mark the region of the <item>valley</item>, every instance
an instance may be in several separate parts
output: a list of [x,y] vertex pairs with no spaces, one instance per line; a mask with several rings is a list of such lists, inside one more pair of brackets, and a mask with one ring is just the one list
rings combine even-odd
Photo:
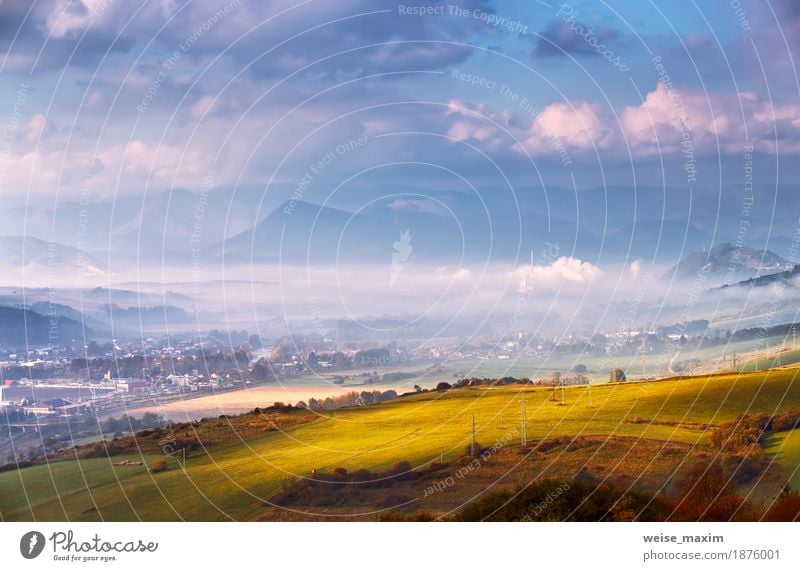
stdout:
[[[800,392],[795,390],[799,369],[783,369],[756,373],[716,375],[566,388],[554,396],[553,390],[516,385],[471,387],[419,394],[376,405],[315,412],[305,422],[257,435],[237,436],[229,418],[209,419],[220,431],[232,431],[223,442],[192,450],[183,461],[182,454],[158,454],[149,445],[140,452],[68,461],[62,457],[30,467],[0,473],[0,514],[4,520],[238,520],[316,517],[315,506],[295,501],[281,507],[270,500],[294,481],[337,470],[386,472],[406,461],[409,470],[422,473],[416,486],[399,483],[398,502],[365,507],[363,502],[326,511],[339,516],[374,519],[385,511],[407,516],[423,512],[444,518],[488,490],[510,489],[545,477],[569,479],[583,475],[593,482],[611,482],[626,489],[666,493],[683,465],[720,454],[712,443],[710,429],[749,413],[778,414],[800,406]],[[741,494],[757,504],[767,506],[793,476],[790,466],[796,438],[779,434],[765,445],[770,460],[760,475],[739,486]],[[487,470],[474,469],[481,476],[462,487],[460,481],[438,496],[424,491],[467,465],[473,416],[475,420],[475,438],[482,450],[493,450],[486,458]],[[157,441],[193,438],[193,425],[184,423],[140,437]],[[152,474],[145,468],[156,459],[166,457],[168,470]],[[522,402],[526,411],[526,445],[520,447]],[[144,463],[142,467],[113,465],[125,460]],[[288,414],[309,415],[304,410]]]

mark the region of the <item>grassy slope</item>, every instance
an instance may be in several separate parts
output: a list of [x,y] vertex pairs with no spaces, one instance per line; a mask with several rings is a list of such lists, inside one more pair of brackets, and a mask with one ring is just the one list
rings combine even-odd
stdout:
[[744,372],[750,372],[795,364],[800,362],[800,349],[791,349],[776,352],[772,354],[761,356],[743,363],[737,370]]
[[800,490],[800,429],[776,433],[767,438],[764,444],[767,454],[774,456],[776,460],[785,470],[787,474],[791,475],[791,485],[793,489]]
[[[732,419],[745,412],[770,412],[800,405],[800,392],[794,387],[799,370],[781,370],[743,375],[726,375],[657,382],[595,386],[592,390],[593,407],[589,407],[589,393],[586,387],[566,388],[566,405],[560,406],[550,400],[553,390],[512,387],[468,389],[421,395],[375,406],[337,411],[332,419],[326,415],[311,423],[230,445],[213,448],[207,456],[195,452],[184,473],[172,459],[170,471],[153,476],[135,467],[111,467],[109,459],[95,459],[31,467],[17,472],[0,473],[0,515],[3,519],[90,520],[179,520],[252,519],[264,511],[262,500],[271,496],[288,477],[308,474],[312,468],[331,469],[335,467],[383,469],[403,459],[417,466],[439,459],[440,452],[447,460],[461,455],[468,443],[471,419],[475,414],[478,442],[485,446],[518,441],[507,436],[520,424],[520,398],[526,398],[529,439],[585,434],[614,434],[690,443],[707,443],[708,435],[690,423],[715,424]],[[646,422],[630,423],[637,416]]]

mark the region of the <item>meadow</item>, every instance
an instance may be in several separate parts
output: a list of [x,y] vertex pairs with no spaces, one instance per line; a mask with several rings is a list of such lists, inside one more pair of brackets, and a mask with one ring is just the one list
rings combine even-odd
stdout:
[[793,489],[800,490],[800,429],[797,429],[789,431],[779,432],[769,436],[764,443],[764,448],[767,453],[775,458],[775,461],[779,463],[791,477],[791,485]]
[[783,347],[776,350],[768,351],[751,359],[745,360],[741,365],[737,365],[737,370],[741,372],[750,372],[778,367],[794,365],[800,362],[800,349],[796,349]]
[[[669,375],[669,365],[674,355],[654,354],[619,356],[615,358],[573,354],[541,356],[516,356],[509,359],[449,359],[442,361],[416,361],[382,366],[379,371],[381,375],[389,373],[406,373],[413,376],[405,380],[364,385],[361,376],[368,368],[350,370],[339,373],[304,374],[279,383],[259,384],[235,391],[176,400],[155,407],[151,406],[128,409],[127,414],[138,417],[145,411],[156,412],[168,420],[184,422],[199,418],[224,414],[237,414],[278,401],[293,404],[311,397],[321,399],[354,390],[393,389],[399,392],[409,391],[416,384],[423,386],[434,386],[439,382],[453,382],[459,378],[473,377],[484,378],[498,378],[507,376],[539,378],[552,376],[556,372],[566,374],[579,363],[590,369],[585,376],[594,384],[607,383],[611,367],[621,367],[631,380]],[[753,341],[745,341],[678,353],[677,361],[697,360],[703,363],[703,373],[731,368],[730,354],[737,352],[745,365],[736,368],[745,371],[754,371],[769,368],[773,361],[763,357],[759,361],[755,356],[779,351],[785,340],[783,336],[765,338],[760,343],[760,349],[755,352]],[[342,385],[333,384],[337,374],[351,376]],[[791,364],[785,356],[783,365]],[[796,358],[800,362],[800,350]]]
[[[308,477],[314,470],[329,472],[337,468],[383,471],[401,461],[409,461],[414,468],[423,469],[436,462],[447,462],[463,456],[471,440],[473,417],[476,440],[481,446],[514,447],[519,444],[524,406],[528,441],[568,436],[623,437],[674,444],[708,446],[708,428],[750,412],[773,413],[800,405],[800,393],[796,386],[799,370],[785,369],[744,374],[725,374],[643,382],[633,382],[551,389],[517,385],[478,387],[418,394],[382,404],[319,413],[309,422],[192,452],[184,465],[176,458],[168,456],[169,470],[153,475],[142,467],[111,465],[125,459],[149,462],[160,456],[149,453],[55,462],[0,473],[0,516],[4,520],[257,520],[269,507],[268,499],[295,477]],[[769,448],[777,456],[800,448],[797,438]],[[640,470],[642,466],[626,466],[624,455],[617,462],[620,470]],[[193,436],[190,426],[174,436],[184,439]]]

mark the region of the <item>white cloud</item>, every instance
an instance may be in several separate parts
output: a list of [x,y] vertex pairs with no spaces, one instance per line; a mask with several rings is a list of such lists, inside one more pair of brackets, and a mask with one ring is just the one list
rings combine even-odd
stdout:
[[55,131],[55,127],[53,123],[46,118],[43,114],[35,114],[20,130],[20,138],[29,143],[35,143],[44,137]]
[[532,290],[538,287],[555,288],[560,288],[564,286],[584,286],[589,284],[601,275],[600,269],[592,264],[573,257],[560,257],[551,264],[543,266],[535,265],[532,269],[530,265],[521,267],[515,270],[515,275],[520,284],[520,291]]
[[[683,152],[682,145],[688,145],[691,151],[700,154],[716,153],[719,147],[723,153],[741,153],[743,141],[751,141],[757,150],[768,152],[800,152],[800,104],[775,104],[749,92],[727,96],[668,86],[660,81],[640,104],[611,109],[581,100],[553,103],[545,107],[529,122],[505,112],[492,111],[485,104],[450,101],[445,116],[448,135],[460,141],[472,140],[488,148],[513,147],[515,137],[528,152],[555,155],[578,151],[600,150],[626,154],[628,146],[634,156],[647,156],[659,153],[672,154]],[[782,135],[776,146],[775,129],[780,129]]]
[[571,104],[563,103],[554,103],[546,107],[535,119],[529,130],[529,135],[525,140],[525,146],[531,151],[547,151],[560,154],[562,147],[577,149],[607,148],[614,142],[613,129],[608,120],[599,106],[580,101]]
[[634,260],[629,266],[628,270],[629,276],[631,282],[637,282],[641,274],[641,267],[642,265],[640,260]]

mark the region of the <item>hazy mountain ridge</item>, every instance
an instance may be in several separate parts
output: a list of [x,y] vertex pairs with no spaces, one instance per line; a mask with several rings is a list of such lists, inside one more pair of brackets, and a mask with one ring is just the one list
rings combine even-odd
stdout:
[[8,268],[20,268],[32,265],[48,268],[55,272],[61,272],[65,270],[78,270],[90,273],[101,273],[105,270],[103,263],[87,253],[76,248],[59,243],[46,241],[32,236],[0,236],[0,258]]
[[773,274],[792,266],[787,260],[768,250],[759,250],[742,246],[736,246],[728,242],[717,245],[710,250],[701,252],[694,252],[683,259],[665,274],[666,279],[674,277],[680,280],[690,280],[702,275],[709,279],[716,281],[722,280],[726,282],[737,281],[769,274]]
[[724,289],[738,287],[763,287],[782,282],[785,285],[794,285],[793,280],[800,275],[800,264],[796,264],[791,269],[779,272],[763,275],[745,280],[732,284],[724,284],[718,289]]
[[[420,261],[523,261],[549,244],[558,244],[560,254],[599,263],[603,259],[639,258],[674,264],[686,252],[695,252],[736,238],[741,212],[734,199],[739,189],[733,185],[721,193],[693,191],[683,188],[612,186],[575,190],[551,186],[510,189],[434,190],[377,186],[341,191],[329,198],[319,189],[298,200],[287,201],[287,188],[216,189],[204,193],[178,189],[148,193],[143,197],[101,201],[82,207],[78,202],[63,202],[56,206],[9,207],[0,212],[0,221],[9,233],[74,245],[78,220],[87,219],[86,249],[111,262],[113,272],[130,264],[189,265],[194,263],[193,251],[201,250],[203,263],[224,260],[236,263],[289,261],[293,263],[380,260],[391,259],[393,242],[407,229],[412,236],[413,256]],[[794,188],[778,186],[751,207],[747,239],[750,248],[782,252],[789,248],[795,221],[792,213],[800,209],[800,198]]]
[[68,345],[74,342],[81,342],[94,336],[94,332],[82,323],[69,317],[53,315],[44,315],[30,309],[0,306],[0,341],[4,346],[23,348],[30,346],[54,345],[52,346]]

